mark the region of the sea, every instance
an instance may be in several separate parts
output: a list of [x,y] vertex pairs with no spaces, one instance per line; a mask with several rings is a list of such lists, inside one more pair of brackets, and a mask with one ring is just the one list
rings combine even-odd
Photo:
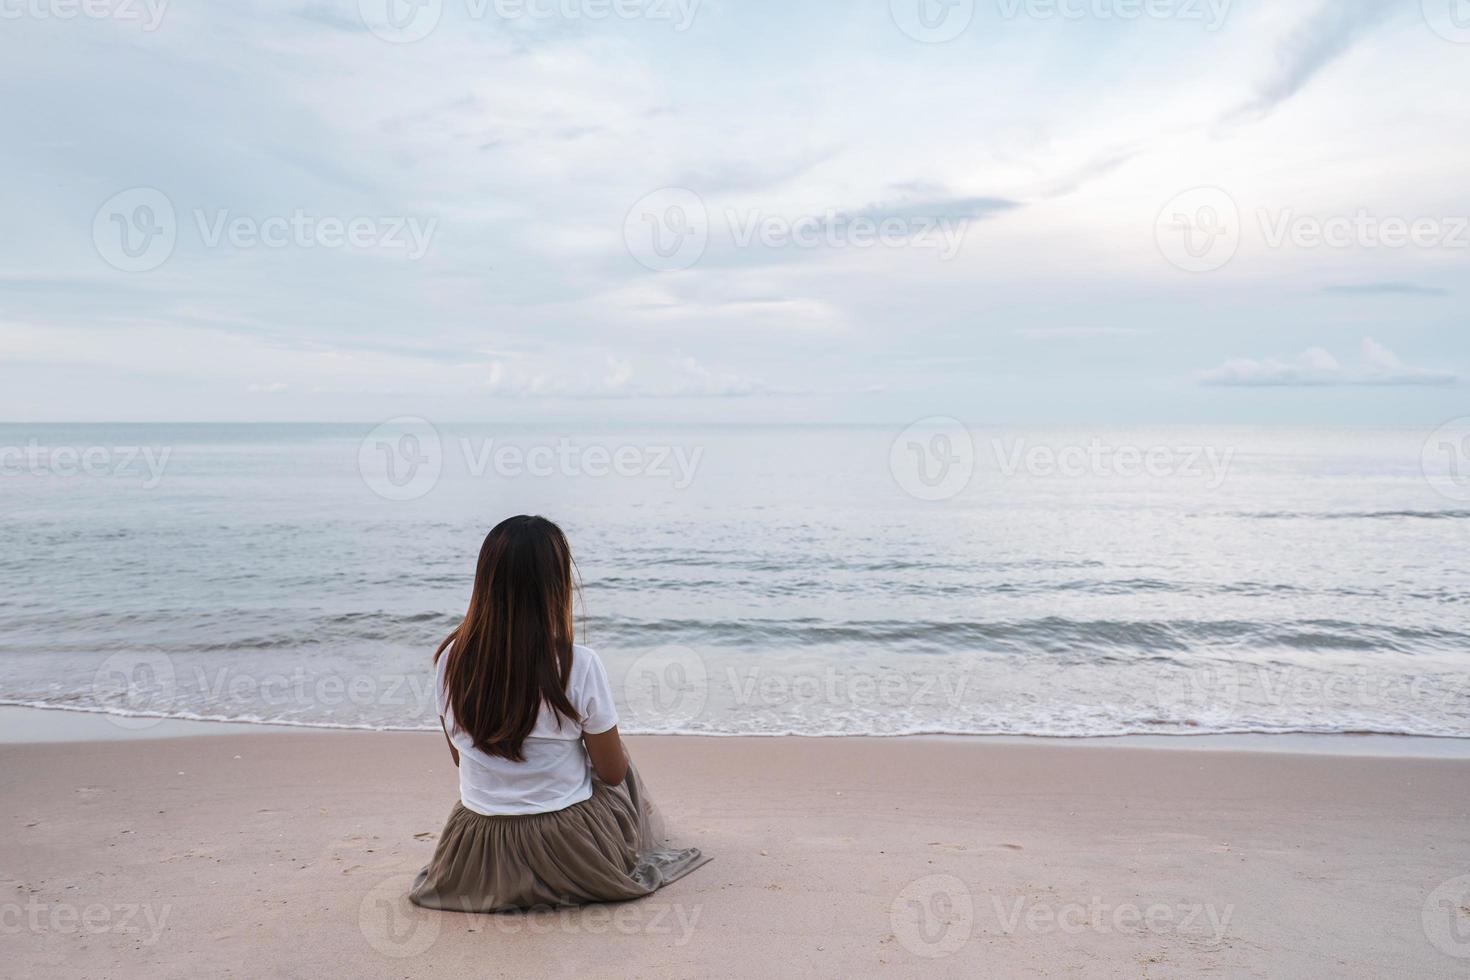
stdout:
[[996,734],[1068,737],[1147,734],[1350,732],[1470,738],[1470,441],[1463,426],[1442,429],[1158,428],[1003,429],[941,417],[890,426],[468,425],[406,417],[357,425],[0,425],[0,704],[105,713],[127,728],[175,718],[363,729],[436,729],[430,657],[465,611],[480,541],[497,521],[518,513],[541,513],[565,528],[579,569],[579,639],[600,653],[614,687],[623,732],[723,735]]

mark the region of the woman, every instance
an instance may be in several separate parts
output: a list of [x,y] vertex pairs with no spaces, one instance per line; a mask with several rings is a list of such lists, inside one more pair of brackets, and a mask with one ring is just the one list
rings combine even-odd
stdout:
[[420,906],[472,913],[642,898],[705,862],[698,849],[665,849],[654,811],[618,737],[617,715],[605,669],[593,650],[573,643],[573,582],[570,549],[560,528],[542,517],[518,516],[502,522],[489,533],[481,548],[468,612],[435,652],[437,706],[452,756],[459,769],[460,802],[454,806],[430,864],[419,875],[409,897]]

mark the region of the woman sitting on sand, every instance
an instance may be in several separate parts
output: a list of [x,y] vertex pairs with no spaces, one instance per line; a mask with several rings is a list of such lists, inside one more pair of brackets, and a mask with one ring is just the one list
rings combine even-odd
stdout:
[[541,517],[519,516],[503,521],[488,534],[481,548],[468,612],[435,652],[437,710],[459,772],[460,802],[454,806],[430,864],[419,874],[410,896],[418,906],[484,913],[644,897],[704,863],[698,849],[665,849],[655,812],[619,738],[615,706],[604,666],[594,651],[574,643],[572,559],[566,538],[556,525]]

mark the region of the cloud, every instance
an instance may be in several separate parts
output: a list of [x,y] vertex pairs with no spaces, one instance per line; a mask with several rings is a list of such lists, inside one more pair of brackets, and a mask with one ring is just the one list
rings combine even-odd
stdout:
[[1021,328],[1012,332],[1023,338],[1035,341],[1102,338],[1133,338],[1153,331],[1138,328],[1099,326],[1077,326],[1075,327],[1055,327]]
[[[1450,316],[1465,291],[1439,274],[1357,251],[1314,270],[1238,261],[1225,281],[1225,311],[1269,344],[1221,349],[1149,239],[1159,202],[1187,186],[1219,182],[1246,204],[1286,203],[1313,213],[1457,214],[1463,158],[1444,96],[1463,81],[1464,55],[1400,13],[1381,27],[1361,0],[1243,5],[1217,30],[1096,30],[1081,58],[1049,30],[987,34],[984,58],[926,58],[863,5],[793,5],[773,33],[768,5],[720,3],[714,22],[681,34],[668,24],[473,15],[463,3],[444,3],[440,26],[418,44],[390,45],[371,35],[352,0],[270,0],[247,4],[171,4],[162,29],[143,35],[117,21],[11,21],[0,77],[40,93],[8,107],[0,271],[0,321],[0,418],[370,418],[439,412],[443,417],[648,419],[640,395],[702,394],[677,406],[681,418],[781,417],[783,392],[813,390],[812,421],[886,421],[951,403],[959,414],[1013,377],[1003,403],[1018,422],[1094,412],[1176,421],[1217,408],[1193,374],[1232,355],[1295,354],[1306,341],[1276,345],[1303,300],[1351,319],[1354,305],[1395,303],[1418,365],[1458,369],[1470,347]],[[439,220],[431,250],[412,264],[390,250],[206,247],[196,210],[261,221],[303,210],[314,217]],[[162,268],[130,276],[107,265],[92,237],[99,204],[134,185],[160,188],[177,210],[177,248]],[[629,208],[656,188],[682,184],[703,195],[709,214],[708,251],[692,269],[654,273],[629,255]],[[1234,109],[1257,115],[1288,98],[1293,124],[1214,136],[1212,125]],[[1055,359],[1071,348],[1138,355],[1063,377]],[[868,248],[851,232],[890,217],[916,230]],[[1362,332],[1389,333],[1376,319],[1323,346],[1355,366]],[[787,225],[787,236],[744,236],[756,217]],[[1398,418],[1423,410],[1421,398],[1403,398]],[[1459,389],[1396,389],[1453,399]],[[859,399],[876,384],[891,397]]]
[[1360,365],[1345,365],[1323,348],[1313,347],[1289,359],[1231,359],[1220,367],[1204,373],[1199,380],[1203,385],[1251,387],[1312,386],[1392,386],[1449,385],[1457,382],[1454,373],[1413,367],[1405,364],[1392,352],[1371,338],[1362,341]]
[[770,190],[807,173],[817,166],[834,158],[837,152],[831,148],[823,148],[814,151],[797,154],[768,152],[767,159],[721,159],[710,161],[698,168],[686,171],[674,179],[673,185],[691,188],[704,194]]
[[920,199],[903,202],[870,204],[854,213],[853,218],[860,217],[880,222],[893,218],[909,221],[937,220],[954,222],[986,219],[1021,206],[1020,202],[1000,197],[975,196],[971,197],[950,197],[934,199]]
[[221,389],[276,396],[309,392],[413,394],[429,390],[478,398],[590,400],[595,399],[732,398],[765,395],[809,395],[817,389],[779,387],[737,371],[712,369],[695,357],[680,352],[652,355],[616,354],[604,349],[527,352],[485,348],[454,363],[446,363],[440,352],[416,353],[407,351],[288,346],[262,338],[219,330],[205,331],[166,324],[131,323],[125,331],[116,327],[60,328],[48,325],[0,321],[0,363],[130,372],[147,371],[157,384],[198,380],[198,365],[207,361],[215,366],[209,381]]
[[1335,285],[1324,287],[1321,292],[1340,295],[1403,295],[1426,296],[1446,296],[1450,291],[1437,287],[1428,287],[1406,282],[1375,282],[1357,284]]
[[355,33],[366,32],[367,28],[361,18],[345,15],[341,10],[326,3],[309,3],[295,12],[297,16],[310,22],[334,29]]
[[609,312],[622,313],[630,324],[662,324],[670,326],[695,326],[707,331],[719,329],[736,331],[747,338],[752,330],[775,331],[787,337],[800,333],[821,335],[841,332],[845,324],[841,311],[829,302],[793,293],[782,282],[744,273],[732,275],[670,276],[623,286],[598,296],[586,306],[587,316],[607,318]]
[[583,364],[552,363],[543,358],[495,359],[487,365],[481,390],[495,398],[548,398],[574,400],[690,398],[738,398],[766,394],[802,394],[806,392],[776,392],[760,380],[734,373],[711,370],[695,358],[681,355],[639,360],[606,353],[602,367]]
[[1022,202],[1005,197],[977,195],[959,196],[917,181],[901,186],[907,193],[854,207],[788,208],[784,210],[734,207],[711,211],[716,225],[700,267],[760,267],[829,261],[834,257],[861,254],[877,243],[932,251],[942,261],[949,261],[963,248],[970,226],[1024,206]]
[[1324,0],[1314,13],[1296,26],[1276,47],[1274,69],[1258,84],[1253,98],[1227,115],[1225,122],[1251,121],[1264,118],[1307,86],[1316,75],[1348,51],[1364,36],[1385,19],[1393,5],[1382,0]]
[[1036,188],[1036,193],[1044,198],[1061,197],[1073,193],[1092,181],[1109,175],[1140,155],[1142,151],[1136,145],[1110,149],[1088,160],[1082,165],[1047,181]]

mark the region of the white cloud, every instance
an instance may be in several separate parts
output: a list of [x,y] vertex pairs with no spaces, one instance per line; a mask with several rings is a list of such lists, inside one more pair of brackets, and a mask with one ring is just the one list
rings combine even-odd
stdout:
[[1028,340],[1038,341],[1109,338],[1132,338],[1152,332],[1141,328],[1101,326],[1073,326],[1071,327],[1046,327],[1020,328],[1014,331],[1016,335]]
[[758,379],[734,373],[709,370],[695,358],[678,354],[659,357],[636,357],[604,352],[599,359],[523,354],[494,359],[483,367],[480,391],[499,398],[544,398],[574,400],[608,399],[721,398],[774,393],[770,387]]
[[[883,421],[932,410],[994,412],[997,398],[1018,418],[1085,413],[1127,387],[1133,415],[1177,418],[1211,399],[1182,404],[1170,382],[1217,357],[1198,353],[1222,321],[1248,351],[1287,325],[1334,318],[1295,345],[1321,344],[1351,323],[1361,336],[1391,314],[1435,367],[1470,358],[1457,285],[1463,257],[1450,250],[1263,250],[1250,234],[1229,269],[1185,284],[1156,247],[1153,220],[1167,199],[1190,186],[1221,185],[1250,217],[1262,208],[1318,214],[1459,215],[1469,145],[1456,125],[1470,60],[1402,10],[1379,24],[1369,0],[1237,4],[1218,31],[1152,19],[1054,24],[984,15],[952,46],[914,45],[882,10],[834,1],[782,7],[778,32],[767,4],[706,4],[690,32],[647,23],[506,23],[446,2],[440,28],[417,44],[388,45],[359,25],[355,4],[265,0],[248,4],[174,5],[151,35],[112,22],[13,20],[0,37],[0,78],[38,93],[8,106],[0,274],[9,326],[0,322],[0,417],[295,418],[371,418],[406,412],[545,414],[543,399],[618,398],[621,402],[565,411],[640,419],[637,397],[705,396],[683,410],[724,418],[788,411],[780,397],[804,389],[831,399],[799,406],[806,419]],[[195,211],[264,220],[300,209],[317,216],[436,219],[430,252],[412,264],[396,252],[205,247]],[[866,216],[946,217],[964,231],[949,262],[934,248],[734,248],[726,215],[801,219],[834,208]],[[633,260],[623,236],[629,208],[653,189],[684,183],[708,206],[712,238],[700,263],[683,273],[654,274]],[[104,264],[91,237],[97,205],[127,186],[159,187],[177,210],[179,242],[163,267],[130,277]],[[1314,356],[1232,366],[1230,377],[1418,379],[1440,375],[1372,361],[1347,369]],[[1082,365],[1110,344],[1127,344],[1132,358]]]
[[1260,81],[1254,98],[1231,114],[1231,120],[1247,120],[1263,117],[1302,90],[1318,74],[1347,52],[1364,36],[1387,17],[1393,5],[1380,0],[1323,0],[1314,13],[1299,23],[1277,44],[1270,73]]
[[1200,382],[1207,385],[1261,387],[1278,386],[1347,386],[1370,385],[1389,386],[1448,385],[1456,382],[1454,373],[1415,367],[1404,364],[1398,356],[1372,338],[1365,338],[1362,343],[1360,363],[1346,366],[1324,348],[1313,347],[1291,358],[1231,359],[1221,366],[1201,375]]

